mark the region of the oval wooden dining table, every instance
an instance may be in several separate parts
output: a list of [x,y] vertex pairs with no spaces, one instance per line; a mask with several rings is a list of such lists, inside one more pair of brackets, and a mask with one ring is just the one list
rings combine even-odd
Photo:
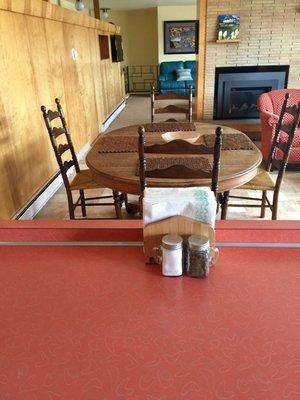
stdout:
[[[125,137],[131,137],[138,136],[138,125],[134,125],[114,130],[100,136],[93,145],[86,158],[86,163],[89,168],[94,179],[103,186],[115,190],[132,194],[140,194],[139,178],[137,174],[138,156],[138,150],[127,152],[118,152],[118,143]],[[257,170],[262,160],[262,156],[260,151],[246,135],[234,129],[224,126],[223,129],[224,134],[239,134],[242,142],[247,144],[248,149],[228,150],[221,149],[221,163],[219,179],[219,192],[227,191],[240,186],[251,180],[257,174]],[[179,179],[153,178],[148,180],[150,186],[169,187],[210,186],[211,182],[209,179]],[[217,125],[207,123],[195,122],[196,131],[200,136],[195,144],[203,143],[203,135],[214,134],[216,129]],[[146,132],[146,144],[165,143],[161,136],[162,132]],[[113,152],[103,151],[103,142],[110,138]],[[206,157],[212,164],[213,154],[201,154],[201,157]],[[187,155],[183,157],[191,157],[191,155]]]

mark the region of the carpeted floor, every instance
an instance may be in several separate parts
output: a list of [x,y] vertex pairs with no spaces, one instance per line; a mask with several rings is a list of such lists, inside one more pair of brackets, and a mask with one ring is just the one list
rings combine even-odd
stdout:
[[[282,184],[279,202],[278,219],[285,220],[300,220],[300,171],[287,171]],[[125,126],[145,123],[150,121],[150,102],[149,97],[141,96],[131,96],[127,101],[126,107],[124,110],[110,126],[106,133],[107,135],[112,130]],[[63,187],[61,187],[52,198],[37,215],[35,219],[68,219],[68,212],[66,195]],[[255,219],[259,217],[260,210],[248,207],[231,207],[228,212],[228,219]],[[94,207],[89,210],[89,217],[98,217],[114,218],[115,215],[113,207]],[[156,122],[175,116],[165,114],[157,117]],[[245,191],[234,190],[234,194],[238,195],[240,194],[245,195]],[[267,209],[266,214],[266,219],[270,219],[271,212]],[[124,209],[124,218],[132,218],[126,214]],[[276,178],[276,172],[272,175]],[[259,142],[255,144],[259,147]],[[106,193],[111,193],[107,189]],[[260,197],[260,192],[256,194]],[[254,195],[249,192],[248,195]]]

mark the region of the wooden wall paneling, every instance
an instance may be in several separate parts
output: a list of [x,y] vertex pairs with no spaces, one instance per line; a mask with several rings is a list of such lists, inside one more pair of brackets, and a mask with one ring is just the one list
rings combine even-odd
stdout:
[[[58,97],[61,101],[68,124],[69,122],[69,109],[66,101],[64,71],[63,65],[66,59],[63,49],[64,32],[62,23],[57,21],[43,19],[45,34],[45,41],[47,48],[47,58],[49,66],[49,73],[47,77],[49,88],[49,97],[40,98],[40,103],[37,111],[42,125],[41,128],[48,142],[48,158],[53,160],[51,173],[54,174],[58,169],[54,153],[51,147],[49,138],[40,110],[40,106],[44,104],[47,108],[56,109],[55,98]],[[71,132],[73,141],[76,141],[77,132]],[[50,178],[47,175],[45,182]],[[44,76],[44,84],[46,84],[45,80]]]
[[9,83],[7,79],[9,77],[11,56],[6,58],[6,54],[8,50],[7,43],[7,33],[4,29],[11,25],[12,19],[2,22],[1,17],[3,13],[0,11],[1,28],[4,32],[0,36],[0,71],[1,77],[6,77],[6,79],[1,79],[0,92],[0,172],[0,218],[12,214],[14,207],[14,198],[11,184],[12,186],[13,180],[9,178],[13,172],[14,164],[14,153],[10,157],[11,149],[11,138],[13,134],[13,129],[12,122],[15,111],[13,107],[13,102],[7,100],[8,94],[10,90]]
[[[45,37],[45,41],[47,46],[47,57],[49,65],[49,76],[47,77],[50,87],[50,95],[48,99],[43,99],[42,104],[46,105],[47,108],[55,108],[55,103],[54,101],[55,97],[59,97],[62,101],[62,105],[66,103],[65,94],[65,89],[63,76],[63,69],[64,55],[61,51],[62,46],[64,37],[63,29],[63,25],[59,22],[50,20],[44,20]],[[66,116],[68,119],[68,110],[65,110]]]
[[96,30],[89,30],[89,48],[91,60],[91,65],[93,81],[93,89],[95,101],[95,110],[97,117],[97,132],[93,132],[91,134],[91,142],[97,137],[97,133],[101,131],[100,126],[103,119],[104,112],[103,114],[102,96],[100,95],[101,91],[101,79],[99,71],[99,61],[100,63],[98,52],[98,36]]
[[[39,14],[38,4],[42,1],[30,0],[17,2],[13,0],[7,1],[0,0],[0,20],[1,24],[0,47],[0,73],[3,78],[0,83],[0,165],[1,169],[0,180],[1,193],[0,200],[0,218],[11,218],[58,169],[41,116],[40,107],[43,103],[50,108],[55,107],[54,98],[59,96],[63,105],[77,151],[97,136],[101,124],[123,98],[120,79],[120,65],[109,60],[101,61],[99,56],[98,35],[102,30],[88,28],[90,20],[82,27],[78,25],[77,14],[73,12],[74,24],[54,20],[56,11],[62,20],[66,14],[46,2],[42,2],[51,8],[41,10],[51,14],[51,19],[31,16]],[[79,52],[76,62],[70,57],[73,46]],[[14,10],[18,12],[3,11],[3,8]],[[107,28],[107,24],[98,25]],[[67,13],[69,22],[71,17]],[[26,15],[22,14],[25,9]]]
[[110,68],[110,61],[108,60],[101,60],[101,71],[103,79],[103,95],[105,107],[105,119],[109,115],[109,111],[111,107],[112,103],[112,93],[110,93],[110,91],[112,92],[112,88],[111,84],[109,66]]
[[[105,107],[103,99],[103,78],[101,74],[100,63],[100,59],[99,44],[98,37],[99,31],[95,30],[89,30],[89,43],[91,59],[94,93],[96,104],[96,108],[98,125],[98,129],[100,132],[100,127],[101,123],[105,118]],[[97,132],[92,132],[92,136],[91,139],[93,140],[97,137]]]
[[[37,137],[39,122],[36,117],[35,108],[37,103],[34,73],[28,38],[26,20],[21,14],[10,13],[1,19],[1,36],[2,40],[1,47],[1,76],[6,78],[1,80],[1,100],[4,105],[7,122],[10,131],[5,144],[1,142],[1,149],[5,148],[4,162],[7,175],[7,186],[1,186],[4,194],[1,199],[1,215],[10,215],[24,204],[24,199],[28,199],[41,185],[40,179],[44,166],[37,168],[35,162],[42,159],[44,142]],[[13,196],[12,204],[6,200]]]
[[[29,148],[32,148],[32,162],[30,175],[34,181],[32,185],[38,190],[41,184],[45,183],[57,168],[55,157],[50,145],[50,141],[46,130],[40,109],[41,105],[45,105],[50,108],[54,106],[54,98],[56,91],[53,86],[57,81],[53,79],[53,70],[50,62],[51,56],[48,52],[48,46],[46,34],[45,23],[43,19],[30,16],[25,16],[26,28],[26,34],[28,46],[28,50],[32,72],[32,88],[34,92],[28,111],[31,117],[24,121],[28,126],[32,143]],[[39,166],[39,168],[34,168],[34,165]]]
[[[79,48],[81,51],[80,40],[76,36],[76,31],[77,27],[69,24],[63,24],[63,37],[61,51],[63,77],[65,96],[65,104],[68,110],[68,123],[70,131],[72,135],[75,149],[77,152],[87,141],[87,137],[85,134],[86,124],[84,112],[84,104],[81,103],[84,96],[84,89],[80,81],[80,58],[83,54],[79,55]],[[78,51],[78,57],[75,62],[71,57],[71,49],[74,48]],[[84,35],[84,28],[79,28],[82,35]]]
[[[74,144],[77,151],[86,144],[94,133],[99,133],[96,106],[96,100],[94,94],[94,83],[92,77],[92,69],[91,65],[93,61],[90,54],[89,37],[89,33],[87,28],[64,24],[64,36],[65,52],[67,61],[64,65],[64,76],[66,99],[69,109],[69,115],[71,132],[76,132],[77,143]],[[71,57],[71,48],[75,48],[78,54],[78,58],[74,61]],[[75,94],[76,99],[73,98]]]
[[[89,33],[90,29],[85,29],[86,31],[84,44],[83,49],[83,59],[80,59],[81,63],[81,72],[80,77],[82,85],[84,89],[85,96],[83,101],[85,105],[85,114],[87,129],[88,137],[87,141],[91,142],[100,132],[101,119],[98,118],[97,105],[96,107],[97,101],[95,94],[95,80],[93,76],[93,64],[96,62],[91,52],[89,41],[90,36]],[[89,59],[89,63],[84,62],[85,59]],[[84,52],[86,53],[84,56]]]

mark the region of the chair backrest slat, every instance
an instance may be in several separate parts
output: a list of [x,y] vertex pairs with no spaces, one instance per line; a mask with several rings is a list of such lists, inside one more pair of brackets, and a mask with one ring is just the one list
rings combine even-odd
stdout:
[[181,107],[174,105],[169,105],[163,108],[158,108],[154,110],[155,114],[173,113],[179,113],[183,114],[187,112],[187,110],[182,107]]
[[58,148],[58,152],[61,157],[66,151],[70,150],[69,144],[65,143],[67,144],[59,144]]
[[[202,145],[195,145],[182,140],[175,140],[165,144],[158,145],[145,146],[145,129],[141,125],[139,128],[139,170],[141,197],[142,199],[147,182],[146,178],[193,179],[207,179],[211,178],[211,189],[217,198],[219,173],[220,169],[220,158],[222,142],[222,128],[220,127],[216,128],[215,142],[213,150]],[[173,165],[164,169],[158,169],[147,170],[147,161],[145,155],[149,153],[154,154],[195,154],[199,155],[204,154],[213,154],[213,164],[211,173],[205,170],[189,168],[184,165]]]
[[286,107],[285,112],[290,114],[294,116],[296,115],[297,111],[298,108],[296,104],[295,105],[289,106]]
[[[173,92],[163,93],[158,93],[160,94],[155,93],[155,89],[153,86],[150,94],[151,102],[151,123],[153,123],[156,114],[171,113],[182,114],[186,114],[189,123],[191,123],[193,119],[192,100],[193,102],[193,90],[191,84],[188,90],[188,94],[186,95],[181,94]],[[183,100],[187,101],[187,108],[177,105],[170,105],[170,104],[165,107],[161,107],[155,108],[155,102],[162,100]],[[175,121],[177,119],[171,119]]]
[[52,130],[54,137],[57,138],[61,135],[64,134],[66,134],[66,130],[62,127],[53,127]]
[[[282,151],[284,153],[286,152],[287,142],[278,142],[276,145],[276,149],[278,149]],[[274,164],[274,159],[273,161],[273,166]]]
[[285,124],[283,125],[282,125],[280,130],[288,134],[289,136],[292,132],[293,127],[292,124]]
[[[157,178],[178,179],[208,179],[212,177],[211,172],[207,172],[202,170],[195,170],[187,167],[183,165],[174,165],[164,169],[147,170],[146,168],[145,174],[145,178]],[[147,161],[146,164],[147,166]]]
[[68,160],[70,161],[65,161],[63,162],[63,166],[66,173],[72,166],[73,168],[74,164],[73,160]]
[[[68,129],[67,125],[61,105],[60,101],[57,97],[55,100],[57,107],[57,111],[47,110],[45,106],[41,107],[42,112],[45,124],[46,125],[51,142],[64,182],[68,195],[70,194],[70,187],[69,178],[67,172],[71,167],[75,167],[76,172],[80,172],[80,168],[79,165],[74,148]],[[63,160],[62,155],[69,150],[70,154],[70,160]],[[57,143],[57,138],[63,135],[67,143]],[[52,123],[55,119],[59,119],[61,126],[57,127],[52,125]]]
[[168,92],[166,93],[155,93],[154,96],[155,100],[167,100],[176,99],[189,100],[189,95],[183,95],[178,93],[172,92]]
[[58,118],[60,118],[60,115],[58,111],[56,111],[48,110],[48,118],[50,122],[55,119]]

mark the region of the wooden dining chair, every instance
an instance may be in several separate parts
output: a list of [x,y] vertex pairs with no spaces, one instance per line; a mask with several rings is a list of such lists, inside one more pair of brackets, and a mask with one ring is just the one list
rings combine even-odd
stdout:
[[[92,197],[85,197],[84,190],[95,189],[105,189],[100,185],[94,181],[89,170],[80,168],[68,128],[62,107],[58,98],[56,98],[55,102],[57,106],[57,111],[47,110],[45,106],[42,106],[41,109],[55,155],[62,177],[67,194],[69,213],[70,219],[80,219],[75,217],[75,211],[76,207],[81,206],[82,218],[87,219],[86,207],[93,206],[114,206],[117,218],[122,218],[121,205],[122,207],[122,195],[115,191],[111,195]],[[76,174],[71,180],[69,177],[71,167],[74,167]],[[79,191],[79,197],[75,202],[73,199],[73,191]],[[59,127],[53,126],[52,121],[59,120]],[[58,137],[64,138],[63,143],[58,144]],[[106,200],[103,202],[94,202],[97,200]],[[113,201],[107,202],[106,199],[113,199]]]
[[[177,93],[173,92],[163,93],[156,93],[153,85],[151,92],[151,123],[154,123],[156,113],[157,114],[174,114],[172,113],[179,114],[185,114],[189,123],[193,122],[193,111],[192,104],[193,98],[192,87],[190,84],[189,88],[188,95],[184,95]],[[172,100],[185,100],[186,104],[174,105],[176,104],[169,104],[163,107],[160,106],[156,107],[157,101],[161,106],[161,101],[165,102],[166,101],[170,102]],[[173,122],[171,121],[177,122],[177,119],[172,118],[167,120],[167,122]]]
[[[208,179],[210,182],[210,186],[218,202],[218,186],[220,166],[220,157],[222,142],[222,135],[223,131],[221,127],[217,128],[215,134],[215,141],[213,149],[202,144],[192,144],[180,139],[173,140],[167,143],[163,144],[145,145],[145,127],[139,126],[139,167],[140,189],[141,194],[140,199],[140,209],[142,214],[142,201],[145,189],[148,185],[148,178],[166,178],[166,186],[167,188],[169,179]],[[185,162],[180,164],[178,155],[192,155],[199,156],[213,154],[213,158],[212,167],[209,163],[207,157],[195,157],[191,159],[192,163],[189,165],[188,157],[181,157],[181,161]],[[158,158],[152,158],[156,164],[151,166],[151,159],[145,157],[150,154],[155,154]],[[174,160],[168,156],[163,158],[164,155],[174,155]]]
[[[265,167],[261,166],[258,171],[257,175],[249,182],[238,188],[239,189],[250,191],[254,190],[263,192],[260,198],[242,196],[230,195],[229,192],[224,193],[225,200],[223,200],[221,218],[226,220],[228,207],[257,207],[261,209],[260,217],[264,219],[266,206],[272,211],[272,220],[277,220],[278,203],[279,195],[282,182],[292,145],[300,119],[300,102],[296,105],[288,106],[289,93],[287,93],[284,100],[278,122],[277,122],[268,160]],[[253,200],[257,204],[233,204],[229,202],[232,198],[236,199]],[[278,170],[277,176],[274,182],[269,173],[273,168]],[[273,197],[271,201],[267,195],[268,191],[273,192]]]

